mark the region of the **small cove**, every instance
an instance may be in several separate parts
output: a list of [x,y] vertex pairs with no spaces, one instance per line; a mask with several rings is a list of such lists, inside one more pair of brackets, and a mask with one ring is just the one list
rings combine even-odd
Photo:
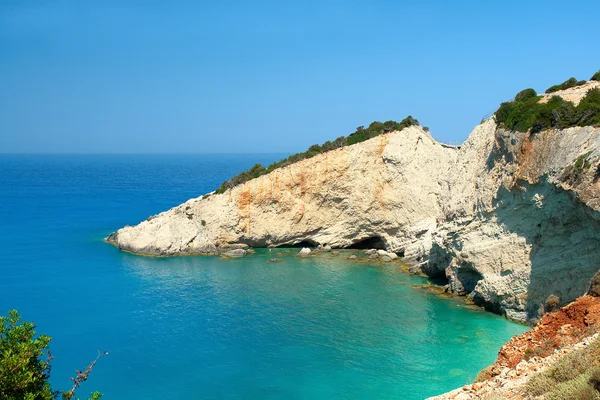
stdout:
[[[100,360],[91,377],[79,393],[82,398],[88,391],[101,390],[108,399],[197,399],[258,398],[327,399],[391,398],[418,399],[460,386],[474,377],[478,370],[492,362],[500,346],[512,336],[528,329],[486,312],[467,308],[461,300],[443,299],[412,287],[428,282],[423,278],[407,275],[391,264],[372,266],[340,256],[294,257],[298,249],[258,249],[256,254],[238,260],[207,257],[146,258],[124,253],[101,240],[119,226],[132,223],[214,189],[223,179],[258,162],[268,163],[281,155],[203,156],[0,156],[0,216],[2,223],[0,265],[2,276],[0,303],[2,313],[17,307],[25,319],[35,321],[39,331],[54,337],[51,348],[55,357],[52,375],[56,386],[67,387],[73,370],[83,368],[96,354],[96,349],[108,349],[109,355]],[[275,256],[283,262],[268,263]]]

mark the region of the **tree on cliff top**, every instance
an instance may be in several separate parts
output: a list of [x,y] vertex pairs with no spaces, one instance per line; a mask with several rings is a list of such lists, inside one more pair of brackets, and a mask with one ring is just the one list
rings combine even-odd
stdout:
[[[7,316],[0,316],[0,398],[8,400],[50,400],[57,399],[70,400],[74,398],[75,391],[87,378],[100,355],[82,372],[76,371],[77,377],[71,378],[73,386],[70,390],[62,392],[53,390],[49,382],[52,356],[48,348],[51,338],[45,335],[36,335],[35,326],[32,322],[20,322],[20,314],[15,310],[10,310]],[[94,392],[88,400],[98,400],[103,396],[98,392]]]
[[[366,128],[362,126],[357,127],[356,131],[347,136],[341,136],[333,141],[328,141],[321,145],[315,144],[310,146],[308,150],[302,153],[294,154],[282,160],[273,163],[266,168],[260,164],[257,164],[248,171],[244,171],[223,183],[219,188],[214,191],[218,194],[223,193],[227,190],[253,179],[271,172],[276,169],[283,167],[328,151],[362,142],[385,133],[396,131],[400,131],[405,128],[411,126],[421,126],[418,120],[409,115],[400,122],[391,120],[384,122],[374,121]],[[428,127],[423,129],[428,131]]]

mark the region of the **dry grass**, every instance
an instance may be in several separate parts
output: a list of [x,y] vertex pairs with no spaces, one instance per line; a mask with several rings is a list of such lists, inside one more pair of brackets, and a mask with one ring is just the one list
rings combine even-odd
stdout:
[[492,370],[492,366],[489,366],[485,368],[481,370],[480,370],[475,379],[474,382],[482,382],[486,381],[492,376],[491,374]]
[[546,400],[572,400],[576,399],[581,400],[600,400],[600,393],[593,388],[589,383],[591,372],[586,372],[573,379],[558,384],[543,398]]
[[600,393],[597,389],[600,385],[600,339],[596,339],[590,346],[570,353],[558,361],[556,365],[545,371],[532,376],[526,384],[524,388],[526,393],[530,396],[534,397],[545,395],[543,399],[554,400],[569,400],[573,399],[592,400],[600,400]]

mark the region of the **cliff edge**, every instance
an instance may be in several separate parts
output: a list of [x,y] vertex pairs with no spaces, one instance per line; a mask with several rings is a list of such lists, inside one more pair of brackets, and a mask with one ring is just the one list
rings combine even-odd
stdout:
[[[446,280],[448,291],[469,296],[478,304],[518,321],[530,321],[538,317],[538,311],[550,295],[558,296],[563,306],[585,293],[587,284],[600,267],[600,128],[574,127],[566,129],[548,129],[535,133],[504,130],[493,117],[475,128],[462,146],[452,147],[437,142],[420,126],[412,126],[349,146],[335,149],[278,169],[226,191],[193,199],[136,225],[121,228],[106,239],[123,250],[143,255],[160,256],[219,253],[233,248],[296,245],[328,245],[334,248],[382,248],[396,253],[414,265],[413,270]],[[574,88],[557,94],[570,99],[578,96]],[[600,86],[596,81],[587,83],[591,88]]]

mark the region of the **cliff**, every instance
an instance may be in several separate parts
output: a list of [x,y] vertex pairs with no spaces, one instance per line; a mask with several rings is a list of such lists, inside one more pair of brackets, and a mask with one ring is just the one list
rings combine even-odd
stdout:
[[[470,297],[477,303],[519,321],[535,320],[548,295],[555,294],[564,305],[585,293],[587,284],[600,265],[600,128],[578,127],[560,130],[546,130],[535,134],[505,131],[492,118],[477,126],[461,147],[439,144],[421,127],[413,126],[353,145],[333,150],[279,169],[219,194],[196,198],[136,225],[122,228],[106,239],[121,249],[144,255],[163,256],[194,254],[214,254],[237,247],[283,246],[297,244],[328,245],[334,248],[359,247],[386,248],[414,264],[413,270],[447,280],[447,290]],[[576,101],[579,92],[566,90],[557,94]],[[587,86],[598,87],[600,82],[589,82]]]

